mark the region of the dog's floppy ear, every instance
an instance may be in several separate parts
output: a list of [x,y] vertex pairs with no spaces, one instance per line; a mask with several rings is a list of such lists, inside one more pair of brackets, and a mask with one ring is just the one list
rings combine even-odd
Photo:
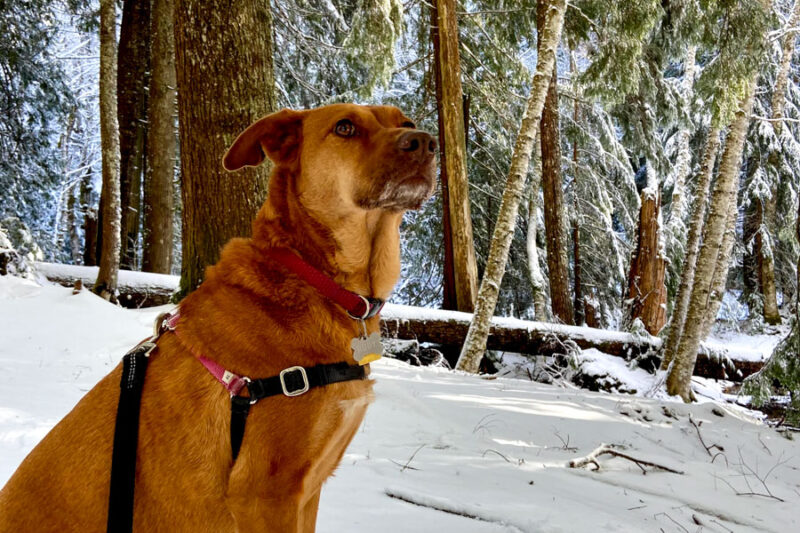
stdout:
[[302,122],[305,112],[284,109],[260,119],[252,124],[237,137],[223,158],[223,167],[227,170],[232,172],[247,166],[259,166],[267,156],[276,163],[285,163],[290,161],[296,156],[302,136]]

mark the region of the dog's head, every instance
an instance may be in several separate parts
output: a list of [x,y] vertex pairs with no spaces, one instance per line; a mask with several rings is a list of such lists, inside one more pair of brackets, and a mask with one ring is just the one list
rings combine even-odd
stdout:
[[224,168],[231,172],[246,166],[258,166],[268,157],[280,168],[289,168],[297,181],[294,187],[301,202],[308,207],[324,206],[336,211],[385,209],[395,211],[418,208],[433,192],[435,185],[435,157],[437,142],[430,134],[417,130],[413,122],[397,108],[388,106],[363,106],[351,104],[336,104],[306,111],[283,110],[260,119],[239,135],[223,159]]

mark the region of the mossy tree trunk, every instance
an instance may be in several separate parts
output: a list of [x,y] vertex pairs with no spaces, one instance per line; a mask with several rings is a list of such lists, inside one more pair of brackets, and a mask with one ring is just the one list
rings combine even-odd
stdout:
[[549,2],[543,2],[545,11],[544,24],[539,26],[541,36],[536,71],[532,81],[531,95],[528,100],[514,148],[508,177],[493,235],[486,267],[480,287],[475,310],[457,365],[458,370],[477,372],[486,347],[491,318],[494,312],[514,232],[519,205],[522,199],[531,156],[537,135],[537,126],[541,119],[550,80],[554,70],[557,47],[560,40],[567,0],[553,0]]
[[730,126],[720,164],[719,171],[711,201],[709,214],[703,235],[703,245],[697,258],[696,271],[684,327],[667,380],[667,392],[672,395],[679,395],[687,402],[692,401],[691,379],[708,312],[708,304],[718,257],[722,248],[724,235],[730,215],[731,203],[736,203],[737,188],[742,151],[752,108],[757,77],[756,73],[751,80],[737,112]]
[[679,288],[674,305],[672,316],[661,365],[662,370],[666,370],[672,361],[680,341],[689,305],[692,287],[694,282],[696,263],[707,207],[709,191],[716,158],[720,142],[720,132],[718,128],[712,127],[708,134],[705,145],[694,197],[687,238]]

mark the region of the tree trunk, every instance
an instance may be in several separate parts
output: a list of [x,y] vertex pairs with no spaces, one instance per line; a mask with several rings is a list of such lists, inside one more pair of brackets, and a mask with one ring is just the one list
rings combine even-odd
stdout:
[[[669,223],[669,231],[672,238],[677,239],[681,231],[685,214],[686,180],[691,170],[691,154],[689,144],[691,133],[688,124],[682,127],[678,135],[678,147],[677,162],[675,171]],[[682,93],[682,104],[686,109],[688,115],[691,111],[693,85],[696,68],[695,56],[696,52],[696,45],[691,45],[688,50],[685,62],[684,75],[681,88]]]
[[[573,180],[572,185],[573,195],[571,223],[572,227],[574,292],[573,308],[574,312],[574,324],[579,326],[585,323],[585,310],[582,285],[582,275],[580,249],[580,223],[578,197],[578,146],[577,139],[573,142],[572,151],[572,164]],[[570,51],[570,68],[573,79],[573,85],[575,97],[573,103],[573,124],[578,124],[579,118],[579,97],[578,72],[574,51]]]
[[232,237],[251,235],[251,224],[267,193],[270,165],[246,169],[231,177],[224,172],[221,160],[227,148],[248,125],[275,109],[272,49],[272,21],[269,1],[176,0],[175,8],[176,70],[177,74],[183,211],[181,296],[185,296],[201,283],[205,268],[218,260],[221,247]]
[[73,186],[70,190],[69,197],[67,203],[67,229],[69,240],[70,260],[72,264],[80,264],[81,254],[80,239],[76,214],[79,191],[78,187]]
[[708,310],[707,306],[714,272],[723,241],[724,234],[730,214],[731,203],[736,203],[736,194],[743,146],[752,108],[757,77],[756,73],[750,82],[739,109],[730,127],[722,157],[703,238],[703,246],[697,259],[696,272],[683,334],[674,357],[674,362],[667,379],[667,389],[670,395],[680,395],[687,403],[693,399],[690,382]]
[[[785,33],[782,43],[782,57],[780,66],[776,77],[776,81],[772,96],[771,105],[773,119],[780,119],[784,118],[784,113],[786,98],[788,75],[791,66],[791,62],[795,47],[796,35],[797,27],[800,22],[800,0],[796,0],[793,7],[791,16],[784,28]],[[781,121],[777,121],[772,123],[776,135],[780,136],[783,125]]]
[[542,321],[547,321],[545,284],[539,263],[539,258],[537,242],[537,232],[539,208],[539,196],[541,173],[541,161],[540,142],[536,142],[534,154],[534,170],[532,174],[532,179],[529,189],[528,218],[527,223],[526,244],[528,271],[531,286],[534,308],[534,313],[537,320]]
[[[443,298],[442,307],[446,310],[458,310],[456,287],[452,238],[452,233],[447,168],[445,162],[440,160],[440,175],[442,210],[443,248]],[[445,153],[446,146],[444,116],[441,110],[441,102],[443,101],[440,65],[440,44],[438,10],[437,4],[434,2],[429,4],[431,41],[433,46],[433,62],[435,91],[437,106],[437,115],[439,148],[440,154]]]
[[717,257],[710,289],[706,315],[703,328],[699,338],[704,339],[708,337],[714,324],[722,302],[727,284],[728,273],[734,244],[736,235],[736,224],[738,217],[738,205],[735,196],[733,202],[731,203],[725,230],[719,253]]
[[[760,225],[755,236],[754,251],[758,273],[759,286],[763,297],[763,319],[770,324],[779,324],[781,320],[777,304],[777,293],[775,279],[774,260],[769,231],[775,220],[775,193],[771,198],[766,200],[767,206],[763,201],[757,205],[758,217]],[[796,28],[800,20],[800,0],[795,0],[790,17],[783,29],[786,33],[782,43],[782,56],[771,101],[773,128],[777,137],[781,136],[786,98],[787,83],[796,37]],[[778,161],[777,152],[772,152],[767,160],[771,166],[776,167],[782,180],[784,177]],[[792,176],[785,176],[787,180]]]
[[651,335],[657,335],[666,323],[666,287],[665,282],[666,262],[661,252],[660,239],[660,196],[656,182],[642,191],[637,243],[632,259],[629,273],[627,298],[629,302],[628,317],[630,323],[638,317]]
[[477,266],[474,247],[466,164],[466,144],[464,110],[459,51],[459,40],[455,0],[436,0],[433,12],[436,17],[432,28],[435,56],[434,61],[436,73],[442,184],[442,199],[445,217],[449,218],[443,228],[450,234],[445,236],[445,244],[453,248],[444,253],[453,260],[444,266],[452,269],[452,276],[449,272],[444,275],[446,280],[452,277],[457,310],[472,312],[477,291]]
[[[769,217],[765,216],[764,200],[758,199],[757,203],[756,214],[761,223],[756,233],[754,245],[759,285],[763,299],[763,319],[769,324],[776,325],[782,323],[778,308],[773,253],[771,244],[772,240],[769,231]],[[765,200],[770,203],[775,200]]]
[[136,269],[136,252],[139,236],[142,179],[145,162],[145,149],[147,142],[147,90],[149,73],[151,0],[124,0],[120,34],[117,87],[120,153],[121,248],[121,267],[125,269]]
[[175,56],[173,26],[173,0],[153,0],[153,13],[151,30],[152,44],[150,61],[152,72],[149,90],[148,107],[149,139],[146,152],[147,157],[144,190],[142,271],[170,274],[172,268],[174,173],[177,139],[175,129]]
[[715,162],[720,142],[720,133],[718,127],[712,127],[707,137],[697,182],[686,244],[680,284],[673,310],[669,333],[665,345],[661,368],[665,371],[672,361],[681,339],[695,276],[696,261],[705,218],[710,186]]
[[120,244],[120,223],[119,142],[117,116],[116,85],[116,75],[117,61],[115,0],[100,0],[100,72],[99,79],[100,125],[102,157],[103,237],[99,272],[93,291],[104,299],[114,301],[116,297]]
[[[547,260],[549,276],[552,313],[562,324],[573,324],[574,319],[569,280],[566,235],[564,225],[565,218],[561,170],[561,161],[557,80],[557,64],[554,63],[541,121],[542,175],[547,253]],[[542,27],[548,6],[548,2],[539,2],[537,6],[537,26]],[[545,45],[540,31],[537,46],[539,50]]]
[[532,88],[515,144],[508,177],[490,248],[486,269],[481,283],[475,310],[457,365],[458,370],[477,372],[486,347],[491,318],[494,312],[513,236],[519,205],[521,201],[537,130],[537,125],[541,119],[550,79],[554,70],[556,51],[560,40],[567,0],[553,0],[549,2],[542,2],[546,10],[545,22],[540,27],[540,43],[536,71],[532,83]]
[[92,173],[89,169],[81,181],[80,192],[81,210],[83,217],[84,245],[82,259],[82,264],[88,266],[93,266],[97,265],[97,257],[96,252],[98,228],[98,217],[97,210],[91,205],[92,201]]

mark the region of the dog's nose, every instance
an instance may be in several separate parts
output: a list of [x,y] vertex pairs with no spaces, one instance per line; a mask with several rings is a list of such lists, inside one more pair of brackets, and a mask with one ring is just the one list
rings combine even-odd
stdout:
[[415,130],[403,134],[398,138],[397,147],[401,150],[422,158],[435,154],[438,147],[438,143],[436,139],[426,132]]

